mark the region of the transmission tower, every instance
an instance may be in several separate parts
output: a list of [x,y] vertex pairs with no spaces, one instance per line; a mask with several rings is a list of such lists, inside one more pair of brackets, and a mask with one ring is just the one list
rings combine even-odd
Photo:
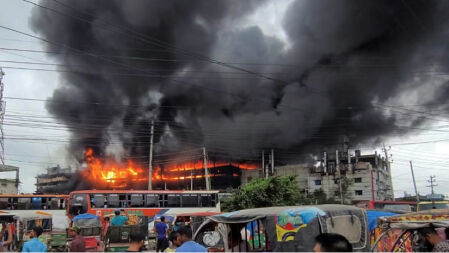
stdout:
[[0,158],[1,164],[5,165],[4,145],[4,140],[3,123],[5,111],[6,103],[3,99],[4,83],[3,85],[2,79],[5,74],[2,69],[1,67],[0,69]]

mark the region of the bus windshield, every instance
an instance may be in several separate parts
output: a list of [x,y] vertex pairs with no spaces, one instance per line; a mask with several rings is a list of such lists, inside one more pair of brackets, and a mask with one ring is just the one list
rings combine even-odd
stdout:
[[425,203],[419,204],[419,211],[435,209],[449,209],[449,203],[444,202],[446,203],[437,202],[433,203],[429,202],[430,203]]

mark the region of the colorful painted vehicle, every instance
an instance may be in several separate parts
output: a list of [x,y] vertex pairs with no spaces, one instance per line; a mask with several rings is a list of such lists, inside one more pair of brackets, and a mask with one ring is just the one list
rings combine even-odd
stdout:
[[367,251],[370,244],[366,213],[365,209],[344,205],[319,205],[313,206],[272,207],[266,208],[250,209],[216,215],[209,217],[203,222],[194,235],[194,240],[214,252],[245,251],[250,252],[255,251],[312,252],[314,245],[314,238],[321,233],[338,233],[346,237],[351,243],[355,251]]
[[220,212],[220,201],[218,195],[218,191],[158,191],[154,190],[150,191],[144,190],[84,190],[71,192],[68,199],[67,210],[67,215],[71,218],[79,214],[88,213],[98,216],[102,218],[106,215],[113,214],[115,209],[123,209],[126,215],[132,215],[152,217],[156,215],[162,215],[166,213],[170,213],[174,214],[178,213],[195,212]]
[[103,250],[104,246],[101,240],[102,230],[102,225],[99,217],[91,214],[84,214],[73,217],[72,224],[81,228],[80,234],[84,237],[86,244],[86,251],[91,252],[98,252]]
[[114,226],[109,226],[105,239],[104,244],[104,251],[115,252],[124,252],[129,246],[129,237],[132,232],[136,232],[141,233],[148,237],[148,217],[144,216],[138,216],[139,220],[138,224],[134,225]]
[[435,209],[426,211],[398,215],[387,217],[380,217],[378,220],[378,227],[381,233],[380,234],[372,245],[371,251],[376,252],[414,252],[429,251],[424,245],[418,244],[418,234],[417,230],[420,228],[429,227],[433,227],[439,230],[443,230],[449,227],[449,209]]

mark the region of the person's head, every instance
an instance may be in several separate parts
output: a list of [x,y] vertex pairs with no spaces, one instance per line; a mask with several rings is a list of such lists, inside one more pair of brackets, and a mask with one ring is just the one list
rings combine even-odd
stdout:
[[160,217],[161,222],[165,222],[165,217],[163,216]]
[[115,210],[114,213],[117,217],[118,216],[121,214],[120,211],[121,210]]
[[110,217],[104,217],[104,221],[107,222],[109,222],[110,221]]
[[139,247],[139,248],[143,247],[145,238],[145,235],[143,233],[137,232],[131,232],[130,235],[130,244],[133,244]]
[[40,236],[43,232],[43,231],[42,227],[38,226],[34,226],[32,229],[30,236],[32,238],[36,238]]
[[177,247],[179,247],[181,244],[179,240],[179,235],[177,231],[172,231],[169,236],[169,241],[170,241]]
[[70,237],[76,237],[78,234],[79,236],[79,234],[81,230],[81,228],[77,226],[73,226],[68,229],[68,233]]
[[422,244],[423,241],[425,241],[433,245],[437,244],[438,243],[442,240],[440,236],[438,234],[436,230],[432,227],[424,227],[426,228],[422,228],[418,229],[419,237],[420,237],[419,240]]
[[325,233],[318,235],[315,239],[315,245],[313,249],[314,252],[352,252],[352,246],[347,239],[343,236],[339,234],[331,233]]
[[182,226],[177,230],[179,239],[178,240],[181,244],[185,242],[193,240],[192,239],[192,231],[190,227],[186,226]]

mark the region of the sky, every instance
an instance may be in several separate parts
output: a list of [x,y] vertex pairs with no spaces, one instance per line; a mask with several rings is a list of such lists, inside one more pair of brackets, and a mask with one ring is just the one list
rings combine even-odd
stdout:
[[[4,94],[6,105],[6,112],[4,123],[6,164],[20,167],[20,191],[28,193],[35,190],[36,175],[44,172],[46,167],[58,165],[65,166],[69,163],[66,145],[70,133],[62,129],[39,129],[25,123],[29,118],[60,124],[46,110],[44,100],[52,96],[53,91],[62,81],[57,72],[49,72],[14,69],[10,67],[25,67],[24,63],[16,64],[7,61],[54,63],[52,59],[42,53],[35,53],[6,50],[4,48],[43,50],[42,44],[35,39],[0,28],[0,66],[6,74],[3,79],[5,87]],[[418,133],[388,139],[385,144],[391,156],[394,189],[396,198],[402,196],[405,192],[414,193],[409,161],[412,159],[418,191],[422,194],[428,194],[430,189],[427,185],[430,176],[436,176],[436,193],[449,194],[449,173],[447,173],[449,162],[449,137],[446,119],[438,115],[434,124]],[[240,26],[258,25],[265,34],[276,37],[288,45],[288,40],[284,31],[280,29],[282,16],[291,0],[286,1],[271,1],[257,11],[240,20],[236,20]],[[28,21],[31,14],[32,5],[23,1],[15,0],[2,0],[2,7],[0,11],[0,25],[28,33],[33,34]],[[368,144],[360,147],[363,154],[373,153],[375,149]],[[2,177],[12,177],[14,173],[2,173]],[[38,138],[51,139],[51,141],[39,140],[31,140]],[[29,101],[15,98],[35,99]],[[30,65],[31,68],[39,68],[35,65]],[[383,152],[378,147],[376,152]]]

